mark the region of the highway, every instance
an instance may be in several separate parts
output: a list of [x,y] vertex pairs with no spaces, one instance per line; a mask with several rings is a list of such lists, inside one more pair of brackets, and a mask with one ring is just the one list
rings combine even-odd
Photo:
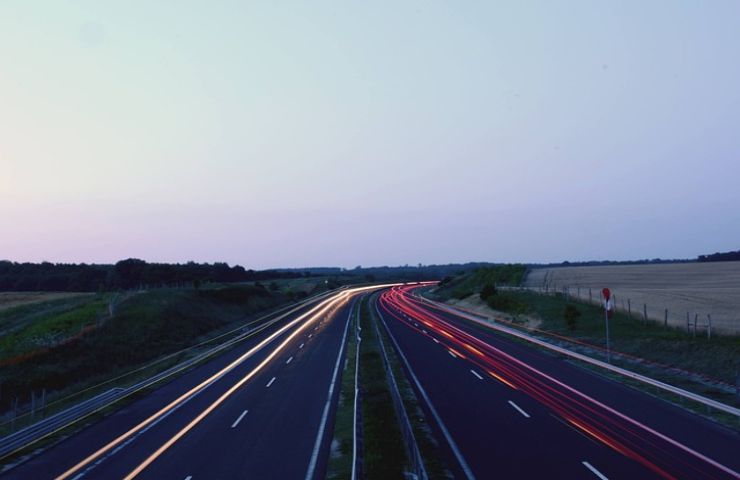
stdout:
[[446,447],[449,464],[458,478],[486,478],[651,479],[655,478],[700,479],[740,478],[740,438],[738,434],[660,400],[529,346],[511,340],[413,296],[414,287],[406,286],[383,291],[375,306],[406,363],[405,367],[420,398],[436,434]]
[[88,479],[137,478],[145,479],[280,478],[310,479],[324,478],[338,389],[333,387],[340,374],[349,317],[358,297],[373,288],[348,289],[317,300],[295,311],[237,347],[176,379],[5,473],[2,479]]

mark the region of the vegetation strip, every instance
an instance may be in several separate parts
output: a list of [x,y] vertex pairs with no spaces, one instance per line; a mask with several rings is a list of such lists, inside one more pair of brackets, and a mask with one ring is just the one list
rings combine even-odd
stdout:
[[379,329],[376,315],[371,310],[373,328],[379,344],[382,355],[387,380],[393,400],[393,405],[400,423],[400,427],[406,450],[407,457],[410,461],[410,466],[414,476],[418,479],[424,480],[429,479],[411,423],[401,396],[400,391],[391,367],[386,347]]
[[[338,403],[335,416],[333,435],[330,450],[330,456],[327,468],[327,479],[332,480],[338,479],[345,480],[351,478],[353,463],[353,449],[355,386],[355,377],[357,345],[357,335],[348,335],[346,350],[346,354],[342,376]],[[358,325],[359,309],[355,308],[349,328],[356,331]]]
[[384,368],[378,338],[372,326],[367,297],[362,300],[360,308],[360,327],[363,334],[363,348],[360,354],[361,401],[363,444],[363,468],[364,478],[374,479],[387,478],[403,478],[408,465],[406,454],[399,426]]
[[[62,425],[50,425],[50,429],[37,429],[38,434],[29,440],[30,442],[9,452],[3,453],[2,458],[6,461],[14,458],[32,444],[38,443],[42,440],[48,440],[50,436],[63,433],[82,420],[102,414],[113,409],[112,405],[128,398],[132,400],[153,388],[169,377],[189,370],[218,354],[255,335],[280,320],[286,315],[304,306],[306,302],[319,299],[326,294],[320,294],[303,301],[298,304],[288,305],[251,322],[247,325],[263,322],[270,317],[284,312],[279,316],[260,325],[253,330],[245,331],[243,325],[215,338],[221,338],[230,333],[241,332],[237,336],[204,352],[200,352],[194,357],[189,358],[167,370],[161,371],[151,377],[146,377],[138,383],[122,391],[112,399],[90,411],[85,411],[80,415],[72,417]],[[10,441],[11,437],[6,437],[2,439]],[[210,343],[213,339],[198,345]],[[92,392],[94,388],[88,388]],[[111,382],[104,382],[102,385]]]

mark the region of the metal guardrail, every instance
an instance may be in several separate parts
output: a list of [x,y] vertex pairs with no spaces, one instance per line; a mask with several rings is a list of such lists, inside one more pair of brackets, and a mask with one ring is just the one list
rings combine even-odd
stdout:
[[71,421],[85,416],[99,409],[101,405],[116,399],[126,389],[120,388],[113,388],[83,402],[82,402],[70,408],[57,413],[41,421],[20,430],[3,438],[0,442],[0,457],[1,457],[22,447],[31,442],[36,438],[45,436],[55,431],[63,428]]
[[696,402],[740,418],[740,409],[725,404],[688,391],[616,366],[547,342],[513,328],[490,322],[481,319],[486,317],[482,315],[476,316],[439,302],[420,297],[427,302],[454,315],[462,317],[488,328],[494,329],[530,342],[558,353],[610,371]]
[[389,384],[394,408],[400,421],[399,424],[409,460],[411,469],[416,479],[421,480],[428,480],[428,476],[424,464],[409,418],[402,400],[398,386],[391,368],[387,353],[379,328],[375,312],[370,308],[372,321],[382,354],[385,373]]
[[262,319],[278,314],[282,314],[253,329],[241,326],[231,332],[242,331],[237,336],[228,340],[223,343],[128,387],[116,387],[59,412],[0,439],[0,459],[21,450],[38,441],[79,421],[137,392],[152,386],[172,375],[187,369],[208,358],[248,338],[273,324],[285,315],[332,292],[323,292],[291,305],[280,308],[266,315]]

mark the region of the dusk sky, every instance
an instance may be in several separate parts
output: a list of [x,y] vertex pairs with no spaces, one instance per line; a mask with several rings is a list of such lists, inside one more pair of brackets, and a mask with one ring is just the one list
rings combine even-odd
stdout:
[[575,1],[307,2],[73,1],[0,1],[0,260],[107,263],[131,256],[154,262],[224,261],[250,268],[418,264],[476,261],[529,262],[599,259],[683,258],[740,248],[740,1]]

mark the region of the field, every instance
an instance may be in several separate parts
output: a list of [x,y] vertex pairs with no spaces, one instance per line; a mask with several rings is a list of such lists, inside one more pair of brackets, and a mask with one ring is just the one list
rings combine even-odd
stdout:
[[0,311],[6,309],[24,305],[53,300],[57,300],[86,295],[91,295],[86,293],[62,292],[0,292]]
[[630,304],[633,315],[641,315],[646,304],[648,318],[663,323],[667,308],[669,325],[686,328],[688,314],[693,328],[694,318],[698,315],[698,333],[706,334],[707,315],[711,315],[712,333],[719,332],[740,335],[740,262],[713,262],[704,263],[560,267],[534,269],[526,276],[525,287],[540,288],[546,284],[552,289],[560,291],[567,286],[569,294],[588,301],[590,288],[595,301],[603,287],[611,288],[616,300],[616,308],[627,312]]

